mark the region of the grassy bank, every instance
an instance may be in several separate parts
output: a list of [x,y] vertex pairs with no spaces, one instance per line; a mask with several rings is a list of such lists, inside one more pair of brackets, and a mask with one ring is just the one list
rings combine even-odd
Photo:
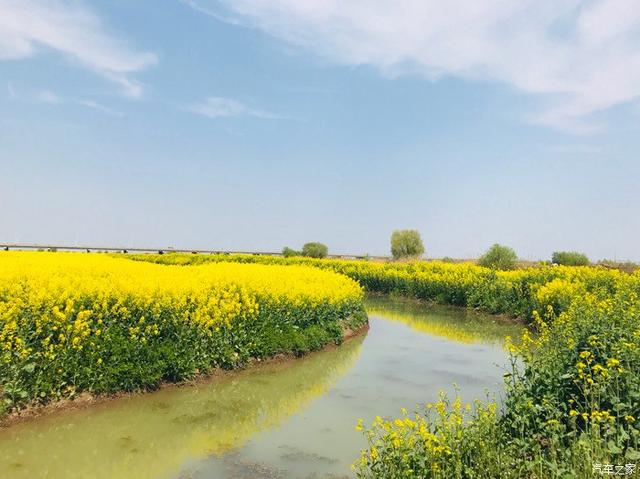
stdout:
[[379,418],[371,425],[361,425],[370,443],[355,466],[359,478],[541,478],[589,478],[607,469],[630,471],[640,458],[640,275],[602,268],[541,266],[508,272],[498,272],[472,265],[433,262],[404,264],[250,256],[218,256],[164,255],[137,258],[163,263],[184,264],[230,260],[249,263],[304,264],[340,272],[356,280],[369,291],[399,294],[441,303],[477,308],[488,312],[519,316],[537,331],[535,335],[525,334],[518,346],[511,345],[512,371],[505,377],[505,394],[501,409],[491,400],[463,406],[458,398],[443,397],[438,402],[391,420]]
[[0,257],[0,403],[5,411],[32,403],[71,397],[80,392],[103,393],[152,388],[164,381],[179,381],[216,368],[233,368],[243,365],[252,358],[265,358],[281,353],[302,354],[342,340],[344,329],[355,329],[366,321],[362,301],[362,290],[355,282],[335,273],[304,266],[289,268],[277,266],[221,263],[182,267],[135,262],[99,254],[1,252]]

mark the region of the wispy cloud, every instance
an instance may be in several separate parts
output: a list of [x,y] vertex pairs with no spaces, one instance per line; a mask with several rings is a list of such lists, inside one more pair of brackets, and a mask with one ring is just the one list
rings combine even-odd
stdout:
[[17,90],[10,82],[7,85],[9,99],[34,103],[40,103],[50,105],[75,105],[90,109],[113,116],[124,117],[123,113],[92,100],[73,98],[65,98],[50,90],[46,89],[24,89]]
[[210,96],[203,101],[188,107],[187,110],[210,118],[250,117],[273,120],[282,119],[287,119],[287,117],[278,115],[267,111],[252,108],[237,100],[231,98]]
[[50,0],[0,0],[0,60],[21,59],[34,56],[43,46],[61,53],[119,86],[122,92],[129,97],[136,98],[141,96],[143,89],[141,84],[130,76],[135,73],[143,70],[157,63],[157,56],[152,53],[135,51],[124,41],[110,34],[96,14],[76,1]]
[[113,109],[94,101],[88,100],[71,100],[76,104],[87,108],[92,109],[105,114],[118,117],[122,117],[125,115],[121,112]]
[[599,127],[593,115],[615,106],[636,101],[640,95],[640,3],[636,0],[558,0],[553,2],[485,0],[453,0],[446,2],[438,0],[354,0],[347,2],[339,0],[182,0],[193,7],[223,20],[231,16],[233,22],[261,29],[290,43],[307,48],[337,63],[352,65],[371,65],[391,75],[416,71],[432,81],[447,75],[473,80],[502,82],[525,92],[541,96],[545,106],[531,121],[574,133],[588,133]]
[[219,8],[219,6],[215,4],[208,6],[203,5],[196,0],[178,0],[182,3],[190,7],[198,12],[214,18],[223,22],[238,25],[242,25],[241,21],[237,20],[232,16],[224,12],[224,9]]

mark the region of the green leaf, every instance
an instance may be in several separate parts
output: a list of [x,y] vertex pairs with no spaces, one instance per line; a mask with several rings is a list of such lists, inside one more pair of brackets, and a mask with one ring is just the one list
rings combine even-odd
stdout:
[[629,405],[623,402],[620,402],[616,404],[615,405],[613,408],[616,412],[618,412],[622,410],[630,408],[629,407]]
[[24,371],[28,373],[33,373],[35,369],[36,365],[36,363],[29,363],[22,367],[23,371]]
[[616,445],[614,441],[612,440],[610,440],[607,445],[608,445],[608,449],[611,454],[620,454],[622,453],[622,449]]
[[625,457],[630,460],[640,460],[640,451],[630,448],[626,451]]

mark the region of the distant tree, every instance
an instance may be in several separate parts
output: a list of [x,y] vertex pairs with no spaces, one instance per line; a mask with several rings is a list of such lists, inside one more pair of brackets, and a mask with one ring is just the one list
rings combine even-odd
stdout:
[[620,261],[605,259],[601,259],[597,264],[605,268],[612,269],[617,269],[624,272],[632,273],[640,269],[640,265],[636,263],[629,261]]
[[590,262],[588,258],[585,254],[573,251],[557,251],[552,254],[552,262],[557,264],[571,266],[586,266],[590,264]]
[[318,258],[325,258],[328,254],[328,247],[322,243],[316,242],[311,242],[303,245],[302,251],[302,255],[307,257]]
[[287,246],[285,246],[282,251],[282,253],[283,257],[288,258],[288,257],[299,256],[301,253]]
[[395,260],[396,259],[415,257],[419,257],[424,254],[425,249],[419,233],[417,230],[395,230],[391,236],[391,252]]
[[478,261],[478,265],[485,267],[498,270],[511,270],[516,268],[518,259],[517,255],[513,249],[499,244],[493,244],[487,251]]

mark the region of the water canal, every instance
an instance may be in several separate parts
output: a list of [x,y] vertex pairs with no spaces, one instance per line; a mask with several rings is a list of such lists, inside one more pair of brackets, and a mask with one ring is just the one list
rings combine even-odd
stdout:
[[520,327],[488,316],[451,308],[432,307],[404,300],[374,297],[367,300],[371,328],[365,335],[349,340],[345,344],[297,360],[268,364],[228,374],[191,386],[171,387],[156,392],[107,401],[84,409],[70,410],[20,423],[0,430],[0,478],[153,478],[278,479],[293,478],[310,479],[351,477],[350,464],[355,460],[364,444],[363,436],[353,428],[360,417],[369,423],[376,415],[397,416],[401,408],[436,400],[440,390],[452,391],[454,382],[465,400],[485,397],[486,392],[500,392],[506,357],[502,344],[506,335],[518,336]]

